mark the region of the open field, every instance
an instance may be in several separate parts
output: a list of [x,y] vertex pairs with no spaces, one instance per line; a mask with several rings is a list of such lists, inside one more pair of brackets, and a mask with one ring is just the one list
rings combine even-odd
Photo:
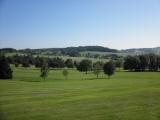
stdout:
[[[102,58],[98,58],[84,57],[75,57],[65,56],[61,56],[47,55],[39,55],[40,57],[44,57],[48,58],[46,57],[53,58],[58,57],[64,59],[62,60],[72,59],[74,61],[78,61],[78,62],[84,59],[87,59],[92,61],[93,62],[101,61],[105,62],[109,60],[107,59]],[[36,57],[37,55],[33,56]]]
[[107,77],[103,74],[101,74],[99,79],[96,79],[96,76],[91,73],[87,74],[87,75],[74,70],[70,70],[69,79],[65,81],[61,70],[51,70],[48,77],[46,81],[43,81],[39,76],[40,72],[36,69],[22,69],[14,69],[14,75],[13,80],[0,80],[0,120],[160,120],[160,72],[117,72],[111,79],[107,79]]

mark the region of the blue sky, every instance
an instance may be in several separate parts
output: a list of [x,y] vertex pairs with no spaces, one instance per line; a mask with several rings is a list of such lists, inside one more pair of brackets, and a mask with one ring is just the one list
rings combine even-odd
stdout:
[[160,46],[160,0],[0,0],[0,48],[11,47],[19,49],[24,48],[40,48],[63,47],[74,46],[97,45],[119,49],[133,48],[148,47],[155,47]]

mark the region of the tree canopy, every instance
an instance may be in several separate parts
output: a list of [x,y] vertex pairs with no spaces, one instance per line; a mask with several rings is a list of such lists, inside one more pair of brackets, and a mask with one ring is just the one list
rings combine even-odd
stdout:
[[0,79],[11,79],[12,77],[12,70],[10,66],[6,57],[4,56],[0,56]]
[[104,65],[103,69],[105,74],[109,76],[107,77],[110,78],[110,76],[114,74],[115,70],[115,66],[113,62],[111,61],[107,62],[104,64]]
[[78,70],[82,72],[86,72],[87,75],[87,72],[91,70],[92,68],[92,61],[87,59],[85,59],[81,61],[77,67]]

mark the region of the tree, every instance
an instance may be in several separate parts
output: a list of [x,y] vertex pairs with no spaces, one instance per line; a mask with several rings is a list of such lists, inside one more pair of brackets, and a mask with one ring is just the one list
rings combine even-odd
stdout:
[[43,62],[41,69],[41,75],[40,76],[45,80],[48,75],[49,69],[48,64],[44,59]]
[[134,68],[134,64],[133,66],[134,61],[134,57],[132,56],[127,56],[125,59],[123,66],[124,70],[128,70],[132,71]]
[[118,69],[119,67],[119,71],[120,71],[120,67],[121,68],[123,64],[123,60],[121,59],[117,59],[119,60],[116,60],[115,64]]
[[76,68],[78,69],[79,63],[78,61],[74,61],[73,63]]
[[149,54],[149,70],[152,71],[157,71],[158,69],[157,60],[157,56],[154,54]]
[[105,64],[101,61],[96,61],[98,62],[93,63],[93,69],[97,64],[101,66],[103,70],[103,65]]
[[23,62],[22,56],[20,56],[17,54],[16,53],[13,57],[14,61],[14,63],[22,64],[22,60]]
[[147,54],[149,55],[145,54],[147,55],[130,56],[127,56],[124,63],[124,68],[125,70],[138,71],[143,71],[147,70],[154,71],[158,71],[160,62],[160,58],[159,58],[160,56],[153,54]]
[[133,62],[134,64],[133,63],[134,67],[133,67],[135,71],[140,71],[141,68],[140,67],[141,62],[140,61],[139,56],[134,56]]
[[6,57],[4,56],[0,56],[0,79],[11,79],[12,77],[12,69],[11,69]]
[[139,55],[140,63],[140,67],[141,71],[145,71],[147,68],[149,64],[149,59],[148,55]]
[[96,64],[93,70],[93,72],[97,77],[97,79],[101,71],[101,66],[98,64]]
[[29,64],[34,65],[35,64],[35,60],[32,55],[28,55],[24,58],[28,59]]
[[100,73],[103,68],[103,62],[99,61],[97,61],[97,62],[93,64],[93,72],[97,77],[97,79]]
[[74,66],[74,64],[72,60],[72,59],[67,59],[65,62],[66,67],[71,68],[75,67]]
[[64,60],[62,58],[56,57],[57,58],[53,58],[49,60],[49,67],[56,68],[64,68],[65,66]]
[[67,78],[69,73],[67,69],[68,68],[65,68],[62,73],[65,78],[66,80]]
[[160,56],[157,56],[157,65],[160,70]]
[[78,70],[82,72],[86,72],[86,75],[88,71],[92,69],[92,61],[87,59],[85,59],[81,61],[77,67]]
[[114,74],[115,70],[115,66],[113,62],[111,61],[105,63],[103,68],[104,72],[104,73],[108,75],[108,78],[110,78],[110,76]]
[[38,56],[35,58],[35,67],[38,67],[36,68],[41,67],[42,67],[43,62],[43,58],[42,58]]
[[29,61],[27,60],[26,60],[22,62],[22,67],[30,67]]
[[22,61],[22,67],[30,67],[30,65],[29,60],[27,56],[23,56]]
[[125,70],[136,71],[140,71],[140,60],[138,56],[128,56],[125,58],[124,65],[125,66],[123,66]]
[[16,61],[15,66],[15,67],[19,67],[19,65]]
[[6,57],[6,58],[9,64],[14,64],[14,60],[12,56],[10,56]]

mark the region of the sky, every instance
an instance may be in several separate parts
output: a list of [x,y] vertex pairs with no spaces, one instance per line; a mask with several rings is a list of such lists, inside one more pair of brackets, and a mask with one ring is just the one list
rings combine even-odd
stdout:
[[0,48],[10,47],[18,49],[29,48],[46,48],[59,47],[82,46],[88,46],[95,45],[118,49],[156,47],[160,46],[160,0],[0,0]]

